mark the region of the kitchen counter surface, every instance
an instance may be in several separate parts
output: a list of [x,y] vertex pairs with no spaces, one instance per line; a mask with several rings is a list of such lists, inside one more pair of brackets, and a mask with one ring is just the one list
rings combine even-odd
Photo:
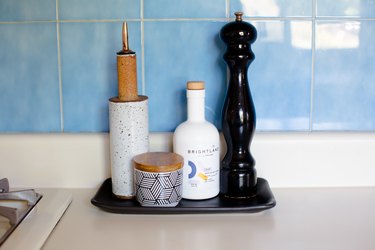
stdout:
[[[293,250],[310,249],[371,250],[375,249],[375,188],[361,188],[286,188],[272,189],[277,202],[276,207],[263,212],[251,214],[149,215],[136,215],[114,214],[103,211],[91,204],[90,200],[97,191],[93,189],[66,189],[73,194],[73,201],[63,217],[46,242],[43,249],[153,249],[174,250],[178,249],[201,250],[270,249],[282,249]],[[43,193],[43,188],[39,192]]]

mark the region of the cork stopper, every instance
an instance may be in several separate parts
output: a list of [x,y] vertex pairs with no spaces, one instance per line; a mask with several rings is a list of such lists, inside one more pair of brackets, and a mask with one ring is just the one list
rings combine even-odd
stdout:
[[190,90],[204,90],[205,88],[205,82],[203,81],[188,81],[187,84],[187,89]]
[[183,167],[184,158],[178,154],[169,152],[149,152],[145,153],[135,156],[133,159],[135,165],[135,169],[147,172],[169,172],[177,170]]
[[127,24],[128,23],[124,22],[122,28],[122,51],[117,53],[117,60],[118,82],[118,97],[120,101],[138,101],[137,78],[137,71],[136,56],[135,52],[129,49],[128,36],[128,31]]

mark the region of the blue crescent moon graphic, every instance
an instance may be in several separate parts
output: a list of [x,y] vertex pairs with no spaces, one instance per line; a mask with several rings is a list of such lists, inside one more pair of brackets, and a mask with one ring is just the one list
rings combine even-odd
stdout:
[[188,165],[191,167],[191,171],[189,175],[188,176],[189,180],[190,179],[192,178],[196,175],[197,169],[195,165],[192,161],[188,161]]

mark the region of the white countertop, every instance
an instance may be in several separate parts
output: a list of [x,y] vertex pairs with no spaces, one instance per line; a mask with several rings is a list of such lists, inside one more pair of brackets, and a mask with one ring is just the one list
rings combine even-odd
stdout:
[[[39,188],[41,194],[50,190],[72,192],[73,201],[66,213],[46,242],[44,249],[187,249],[198,250],[223,249],[227,250],[244,249],[331,249],[353,249],[358,250],[375,249],[375,183],[374,153],[375,143],[375,133],[321,133],[317,132],[285,133],[260,133],[255,134],[250,148],[257,163],[256,168],[259,176],[267,179],[274,193],[277,203],[276,207],[268,211],[255,214],[166,215],[135,215],[111,214],[94,207],[90,202],[102,181],[110,176],[109,138],[108,133],[90,133],[6,134],[0,135],[0,143],[1,175],[9,178],[12,188]],[[150,133],[150,151],[161,151],[170,152],[172,148],[172,133]],[[221,152],[225,152],[225,142]]]
[[277,202],[276,207],[260,213],[250,214],[151,215],[137,215],[115,214],[103,211],[91,204],[90,199],[96,194],[96,189],[65,189],[73,194],[73,201],[63,217],[46,242],[43,249],[150,249],[174,250],[179,249],[203,250],[268,249],[276,249],[299,250],[303,249],[352,250],[375,250],[375,188],[362,188],[281,188],[272,190]]

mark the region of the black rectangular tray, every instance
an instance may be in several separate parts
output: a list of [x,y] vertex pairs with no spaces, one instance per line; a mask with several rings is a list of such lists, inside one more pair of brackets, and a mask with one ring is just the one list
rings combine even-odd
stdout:
[[254,197],[247,199],[229,199],[222,197],[219,195],[213,198],[199,201],[182,199],[176,207],[143,207],[135,200],[125,200],[117,198],[112,192],[112,187],[111,178],[107,178],[103,183],[95,195],[91,200],[92,204],[106,211],[114,213],[133,214],[192,214],[215,213],[250,213],[259,212],[274,207],[276,202],[268,183],[264,178],[257,178],[257,188],[256,194]]

